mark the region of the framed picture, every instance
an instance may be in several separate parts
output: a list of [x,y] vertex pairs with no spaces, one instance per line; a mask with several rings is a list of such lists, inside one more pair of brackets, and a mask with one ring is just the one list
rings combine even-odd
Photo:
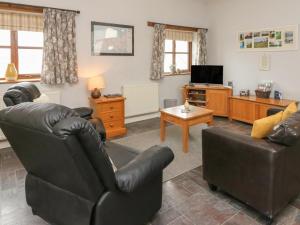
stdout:
[[101,55],[112,56],[134,56],[134,26],[124,25],[105,23],[95,22],[91,22],[92,41],[92,45],[91,47],[92,55],[97,56]]
[[238,42],[237,46],[240,51],[281,51],[298,50],[298,25],[291,25],[289,26],[276,28],[245,31],[243,32],[238,32]]

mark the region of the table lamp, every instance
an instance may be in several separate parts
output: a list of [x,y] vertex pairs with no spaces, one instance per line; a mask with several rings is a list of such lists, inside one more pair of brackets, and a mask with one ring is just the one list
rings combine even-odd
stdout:
[[6,74],[5,72],[5,77],[7,81],[16,81],[18,78],[18,73],[14,64],[15,63],[10,63],[7,65]]
[[91,91],[91,97],[94,98],[99,98],[101,95],[101,89],[105,88],[105,84],[104,79],[100,74],[99,76],[97,76],[89,78],[88,83],[88,90]]

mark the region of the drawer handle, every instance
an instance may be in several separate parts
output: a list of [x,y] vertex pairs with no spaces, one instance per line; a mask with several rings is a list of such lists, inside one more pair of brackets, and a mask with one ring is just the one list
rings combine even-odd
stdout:
[[113,119],[115,117],[111,115],[110,118]]
[[112,128],[113,126],[113,124],[108,125]]
[[112,105],[110,108],[111,110],[115,108],[113,107]]

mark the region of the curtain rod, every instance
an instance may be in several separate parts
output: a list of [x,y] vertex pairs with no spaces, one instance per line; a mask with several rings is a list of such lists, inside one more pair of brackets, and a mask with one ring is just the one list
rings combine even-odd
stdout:
[[177,25],[165,24],[161,23],[153,22],[148,21],[147,24],[148,26],[153,27],[154,27],[155,24],[159,24],[167,26],[166,27],[166,29],[173,29],[177,30],[188,31],[197,32],[198,29],[203,29],[207,31],[209,29],[205,28],[198,28],[194,27],[182,26]]
[[34,5],[22,4],[16,3],[4,2],[0,1],[0,9],[12,10],[27,11],[32,11],[40,13],[42,13],[44,8],[54,9],[68,11],[73,12],[77,12],[75,13],[80,14],[80,11],[76,10],[64,9],[52,7],[42,6]]

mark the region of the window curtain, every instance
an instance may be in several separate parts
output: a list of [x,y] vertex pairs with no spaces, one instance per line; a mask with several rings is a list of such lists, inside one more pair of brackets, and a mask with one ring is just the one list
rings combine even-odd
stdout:
[[43,15],[41,14],[27,13],[23,13],[4,11],[0,11],[0,29],[10,30],[17,31],[29,31],[42,32],[43,30]]
[[207,29],[198,29],[198,31],[196,33],[196,51],[195,64],[198,65],[205,65],[207,62]]
[[54,9],[44,9],[44,31],[43,29],[44,37],[43,67],[42,69],[41,80],[42,83],[52,85],[57,85],[67,83],[77,83],[78,81],[77,61],[76,46],[75,20],[76,12],[66,11]]
[[158,80],[162,79],[163,70],[164,62],[164,56],[165,42],[166,34],[165,25],[159,24],[155,24],[154,27],[153,47],[152,54],[151,74],[150,77],[151,80]]

